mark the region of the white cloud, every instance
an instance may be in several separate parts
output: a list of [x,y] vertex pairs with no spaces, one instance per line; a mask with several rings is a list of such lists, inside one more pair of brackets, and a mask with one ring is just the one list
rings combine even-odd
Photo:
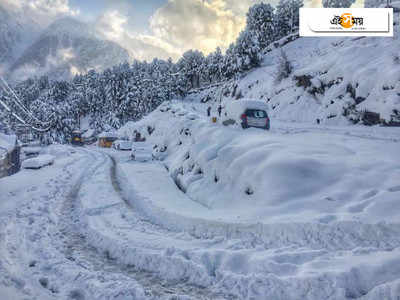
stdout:
[[155,37],[171,45],[181,53],[192,48],[201,50],[206,53],[213,51],[218,46],[226,49],[236,38],[245,25],[245,13],[238,13],[232,10],[227,0],[170,0],[153,15],[150,22],[151,29]]
[[58,57],[63,61],[69,61],[75,58],[75,54],[73,50],[73,48],[68,48],[64,49],[60,49],[58,52]]
[[121,39],[126,31],[125,26],[127,22],[127,17],[122,14],[116,10],[108,11],[98,18],[97,22],[97,29],[102,32],[105,37],[111,40],[121,40]]
[[159,8],[150,19],[149,33],[139,33],[129,26],[128,17],[116,10],[110,10],[99,17],[96,23],[97,29],[107,38],[117,42],[129,50],[133,58],[150,60],[155,57],[166,59],[170,57],[177,59],[186,51],[190,49],[198,49],[207,54],[219,47],[226,49],[230,43],[234,42],[240,32],[245,27],[246,13],[250,5],[261,1],[251,0],[169,0],[166,4]]
[[[207,54],[220,47],[224,50],[238,37],[240,31],[244,29],[246,21],[246,14],[250,6],[265,1],[261,0],[170,0],[157,10],[150,19],[149,33],[138,33],[135,29],[130,27],[128,16],[123,15],[121,10],[112,9],[108,11],[96,21],[97,28],[107,38],[117,42],[130,51],[133,57],[139,59],[166,58],[171,57],[175,60],[186,51],[190,49],[198,49]],[[276,5],[279,0],[270,0],[269,4]],[[118,3],[126,3],[126,1],[118,1]]]
[[164,59],[171,57],[178,58],[179,54],[172,46],[153,35],[140,34],[136,32],[128,26],[128,17],[116,10],[109,10],[97,19],[96,24],[97,31],[107,39],[111,40],[116,42],[128,50],[133,58],[143,60],[150,60],[156,57]]

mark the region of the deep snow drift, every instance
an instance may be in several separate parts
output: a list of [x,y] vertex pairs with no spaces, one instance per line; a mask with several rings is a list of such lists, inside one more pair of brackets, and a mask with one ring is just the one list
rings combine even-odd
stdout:
[[[310,129],[288,129],[279,127],[281,123],[272,121],[272,132],[251,128],[243,131],[239,126],[226,127],[219,124],[212,124],[210,120],[204,117],[194,121],[188,117],[193,106],[202,113],[206,111],[206,105],[174,103],[165,104],[157,111],[138,123],[131,123],[119,131],[123,135],[130,135],[136,128],[159,148],[167,148],[163,162],[176,185],[194,201],[207,208],[206,213],[198,216],[206,218],[213,216],[217,219],[248,223],[305,222],[317,222],[326,223],[338,221],[396,222],[400,208],[396,191],[400,189],[399,183],[400,173],[398,158],[400,151],[399,143],[390,139],[398,133],[396,128],[365,128],[364,133],[373,130],[377,131],[375,138],[388,138],[384,141],[353,137],[350,130],[341,133],[339,129],[332,129],[334,134]],[[149,129],[155,129],[150,136]],[[187,213],[196,215],[196,211]]]

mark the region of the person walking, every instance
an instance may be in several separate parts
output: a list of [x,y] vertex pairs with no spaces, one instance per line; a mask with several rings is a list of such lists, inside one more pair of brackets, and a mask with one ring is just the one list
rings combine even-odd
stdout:
[[221,117],[222,107],[220,104],[218,107],[218,113],[219,117]]
[[211,107],[210,105],[207,109],[207,116],[210,117],[211,115]]

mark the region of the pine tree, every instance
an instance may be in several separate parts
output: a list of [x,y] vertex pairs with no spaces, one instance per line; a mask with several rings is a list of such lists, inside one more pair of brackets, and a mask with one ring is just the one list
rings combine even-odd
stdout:
[[288,59],[286,54],[282,49],[281,51],[279,61],[276,72],[275,77],[276,81],[279,82],[286,78],[288,78],[291,73],[292,73],[293,67],[291,63]]
[[323,7],[330,8],[328,7],[337,8],[347,8],[351,6],[355,1],[356,0],[324,0],[322,1]]
[[197,50],[190,50],[185,52],[182,57],[178,62],[179,68],[180,66],[181,73],[186,79],[188,85],[188,89],[200,87],[200,79],[201,69],[205,59],[203,53]]
[[261,59],[260,51],[261,49],[259,41],[250,31],[246,30],[241,32],[237,41],[236,40],[235,52],[234,52],[237,58],[237,66],[239,70],[244,71],[251,69],[260,65]]
[[247,20],[245,32],[247,30],[249,34],[257,39],[260,47],[262,49],[266,48],[274,39],[274,9],[270,4],[260,3],[261,4],[256,4],[251,7],[250,8],[247,14]]
[[288,35],[298,29],[299,25],[299,10],[303,5],[303,0],[280,0],[276,10],[276,23],[275,27],[276,31],[276,38],[279,39],[283,37]]
[[364,3],[364,7],[369,8],[377,8],[381,6],[382,4],[386,4],[387,2],[387,0],[365,0]]

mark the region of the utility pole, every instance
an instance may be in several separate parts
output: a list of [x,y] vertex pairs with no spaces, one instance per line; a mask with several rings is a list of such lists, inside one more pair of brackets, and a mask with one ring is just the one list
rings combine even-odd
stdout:
[[291,0],[291,23],[290,34],[294,33],[293,32],[294,16],[293,8],[294,4],[293,5],[293,0]]

